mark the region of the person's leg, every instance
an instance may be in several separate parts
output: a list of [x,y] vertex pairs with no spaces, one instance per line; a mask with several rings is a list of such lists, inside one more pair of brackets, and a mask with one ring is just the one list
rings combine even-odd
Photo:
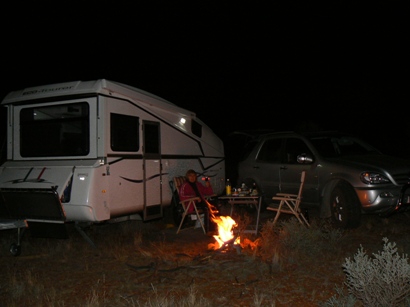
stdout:
[[197,208],[201,210],[203,212],[204,216],[204,224],[205,232],[207,233],[209,230],[209,211],[206,203],[202,202],[198,203],[197,204]]

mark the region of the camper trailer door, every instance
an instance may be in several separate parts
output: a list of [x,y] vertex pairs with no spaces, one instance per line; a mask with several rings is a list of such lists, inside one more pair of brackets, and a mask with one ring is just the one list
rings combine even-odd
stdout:
[[148,121],[143,121],[143,134],[144,178],[144,220],[147,220],[162,217],[162,188],[161,159],[160,126],[160,122]]

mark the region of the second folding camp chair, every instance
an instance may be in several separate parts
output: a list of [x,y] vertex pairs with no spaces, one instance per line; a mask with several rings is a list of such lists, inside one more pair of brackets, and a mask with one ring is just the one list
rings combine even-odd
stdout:
[[302,199],[302,193],[304,185],[305,178],[306,172],[302,171],[301,173],[299,190],[298,194],[281,193],[277,193],[272,199],[274,202],[267,207],[267,210],[275,211],[276,213],[273,223],[274,224],[276,223],[281,213],[291,214],[295,216],[301,224],[305,224],[308,228],[310,225],[306,218],[301,211],[300,206]]

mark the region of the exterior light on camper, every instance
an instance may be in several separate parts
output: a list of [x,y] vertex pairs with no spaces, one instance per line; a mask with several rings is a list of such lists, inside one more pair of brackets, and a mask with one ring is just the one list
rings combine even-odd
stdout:
[[84,181],[88,175],[86,174],[78,174],[78,176],[79,180]]
[[180,121],[181,124],[185,124],[186,121],[185,118],[181,118]]

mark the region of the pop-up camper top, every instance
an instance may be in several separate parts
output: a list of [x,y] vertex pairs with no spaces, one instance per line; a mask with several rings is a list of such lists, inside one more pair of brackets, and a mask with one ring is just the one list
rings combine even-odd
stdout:
[[11,221],[18,225],[26,224],[31,232],[38,236],[49,237],[62,233],[61,228],[67,223],[99,223],[138,216],[145,221],[162,217],[164,208],[172,203],[172,192],[168,183],[173,177],[184,175],[187,169],[195,169],[200,177],[209,177],[217,194],[223,193],[225,178],[225,163],[223,141],[192,112],[154,95],[133,87],[104,79],[90,81],[78,81],[27,88],[19,91],[10,92],[1,103],[7,110],[7,161],[0,166],[0,219],[9,226]]

